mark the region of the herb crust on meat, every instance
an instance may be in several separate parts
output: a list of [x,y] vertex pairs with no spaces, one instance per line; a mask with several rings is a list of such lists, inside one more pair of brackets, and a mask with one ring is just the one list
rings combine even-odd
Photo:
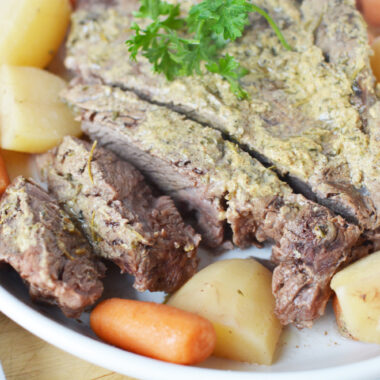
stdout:
[[[320,202],[361,227],[367,239],[372,240],[374,249],[379,245],[380,227],[380,141],[379,137],[380,103],[375,96],[375,82],[370,68],[366,26],[355,6],[355,0],[341,0],[325,1],[261,0],[256,3],[267,10],[280,27],[293,50],[284,49],[267,23],[253,14],[254,23],[238,41],[228,44],[226,52],[234,56],[250,73],[241,80],[242,87],[250,94],[250,100],[240,101],[229,92],[228,84],[217,75],[208,74],[201,77],[181,78],[169,83],[163,76],[153,74],[149,62],[140,56],[137,63],[129,62],[123,42],[129,37],[129,27],[133,21],[132,9],[138,7],[138,2],[129,2],[128,8],[124,8],[122,1],[113,2],[112,6],[98,11],[96,2],[85,5],[76,13],[68,45],[67,66],[75,71],[87,82],[107,84],[135,92],[145,99],[164,105],[221,131],[262,160],[275,166],[279,173],[288,178],[293,187],[311,199]],[[187,1],[181,8],[186,8],[195,1]]]
[[78,317],[85,308],[93,304],[102,295],[103,287],[101,280],[106,269],[102,263],[96,261],[90,246],[80,230],[76,227],[68,215],[48,193],[32,181],[18,176],[7,189],[0,202],[0,262],[5,262],[11,265],[28,285],[31,298],[58,305],[67,317]]
[[110,151],[72,137],[65,137],[62,143],[52,151],[38,158],[43,177],[47,182],[50,190],[70,214],[80,222],[85,233],[97,254],[116,263],[122,270],[135,276],[134,287],[140,291],[147,290],[173,292],[195,273],[198,261],[196,253],[200,238],[190,226],[185,225],[172,200],[166,196],[155,197],[140,172],[128,163],[122,160]]

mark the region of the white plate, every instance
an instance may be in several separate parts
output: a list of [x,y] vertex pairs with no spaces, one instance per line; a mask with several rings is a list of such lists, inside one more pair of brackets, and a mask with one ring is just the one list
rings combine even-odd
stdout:
[[[76,356],[113,371],[141,379],[154,380],[209,380],[218,379],[239,380],[250,379],[254,380],[269,379],[273,380],[350,379],[380,379],[380,345],[365,344],[351,341],[340,336],[337,330],[333,313],[329,307],[325,316],[318,321],[312,329],[299,331],[294,328],[286,328],[279,347],[275,364],[269,367],[265,366],[251,365],[215,358],[211,358],[198,367],[189,367],[171,364],[147,358],[124,351],[101,342],[92,332],[88,324],[88,313],[84,313],[79,321],[67,319],[56,307],[33,303],[30,299],[26,288],[16,273],[6,265],[0,267],[0,311],[34,334],[54,345]],[[131,288],[132,278],[126,275],[120,275],[116,267],[110,267],[106,278],[104,298],[113,296],[162,302],[164,293],[138,293]],[[263,250],[254,248],[243,251],[237,250],[228,252],[217,258],[246,257],[253,255],[260,257],[269,256],[269,247]],[[202,267],[216,259],[208,254],[202,253]]]

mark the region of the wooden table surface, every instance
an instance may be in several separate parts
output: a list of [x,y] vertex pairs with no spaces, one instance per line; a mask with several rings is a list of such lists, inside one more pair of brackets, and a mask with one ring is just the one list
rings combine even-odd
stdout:
[[47,343],[33,335],[0,313],[0,358],[7,380],[93,380],[97,379],[112,380],[132,380],[132,379],[102,368],[96,366],[75,357]]

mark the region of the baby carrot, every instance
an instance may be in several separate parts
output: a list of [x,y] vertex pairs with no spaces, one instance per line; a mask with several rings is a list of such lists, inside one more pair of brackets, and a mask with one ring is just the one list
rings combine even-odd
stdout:
[[373,42],[374,42],[375,36],[372,32],[368,30],[367,32],[368,38],[368,42],[371,46]]
[[378,0],[361,0],[360,3],[361,7],[364,17],[368,24],[376,27],[380,27],[380,1]]
[[213,352],[216,341],[216,334],[211,322],[197,315],[167,305],[131,300],[113,298],[104,301],[95,307],[90,316],[90,324],[92,329],[100,338],[109,343],[119,347],[139,354],[166,361],[181,364],[196,364],[206,359]]
[[5,164],[4,160],[1,154],[0,155],[0,196],[5,191],[10,182],[9,178]]
[[370,59],[372,70],[378,82],[380,82],[380,37],[376,37],[378,38],[375,38],[371,46],[374,53],[370,58]]

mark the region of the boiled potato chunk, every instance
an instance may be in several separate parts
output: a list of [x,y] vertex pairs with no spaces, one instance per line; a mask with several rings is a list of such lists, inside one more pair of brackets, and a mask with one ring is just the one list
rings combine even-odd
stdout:
[[274,313],[275,301],[271,291],[271,272],[253,259],[234,259],[216,262],[202,270],[193,277],[169,299],[168,304],[187,311],[194,312],[210,320],[214,325],[217,336],[217,341],[214,355],[235,360],[268,365],[272,363],[275,350],[282,328]]
[[0,3],[0,64],[5,64],[29,66],[33,66],[42,68],[46,66],[54,56],[63,40],[70,20],[71,8],[70,4],[68,0],[2,0]]
[[364,342],[380,343],[380,251],[366,257],[352,264],[335,275],[332,280],[331,287],[335,292],[336,296],[334,303],[334,307],[337,319],[337,322],[342,334]]
[[58,144],[65,135],[80,135],[80,125],[75,120],[70,110],[59,98],[59,94],[66,86],[65,82],[58,77],[41,69],[3,65],[0,69],[0,132],[1,148],[20,152],[35,153],[43,152]]

